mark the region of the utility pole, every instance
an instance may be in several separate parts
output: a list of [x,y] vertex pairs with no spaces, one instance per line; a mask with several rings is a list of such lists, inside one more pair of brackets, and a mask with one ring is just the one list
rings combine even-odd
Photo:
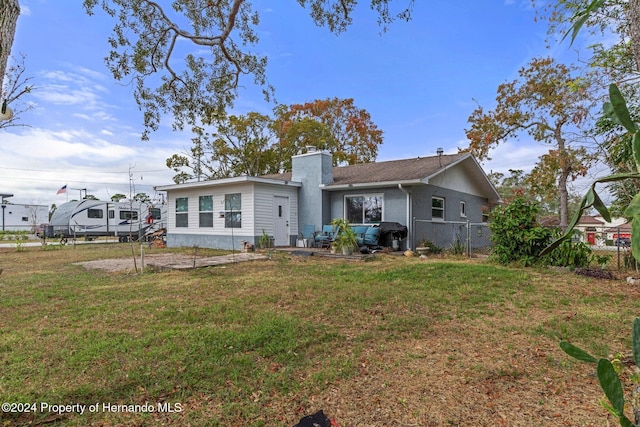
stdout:
[[0,204],[2,211],[2,231],[5,231],[5,210],[7,205],[7,201],[4,199],[8,198],[13,197],[13,194],[0,194]]

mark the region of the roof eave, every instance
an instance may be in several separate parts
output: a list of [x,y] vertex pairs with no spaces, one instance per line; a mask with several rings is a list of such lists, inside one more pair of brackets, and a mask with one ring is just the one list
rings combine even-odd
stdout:
[[394,181],[372,182],[359,183],[339,184],[326,184],[320,185],[320,188],[329,191],[335,191],[349,189],[365,189],[385,187],[396,187],[399,185],[411,185],[422,184],[422,180],[418,179],[412,180],[398,180]]
[[153,187],[157,191],[166,191],[188,189],[213,186],[219,186],[249,182],[254,183],[259,183],[271,185],[279,185],[286,186],[301,187],[302,183],[296,181],[292,181],[276,179],[247,176],[241,176],[239,177],[226,178],[214,180],[201,181],[166,185]]

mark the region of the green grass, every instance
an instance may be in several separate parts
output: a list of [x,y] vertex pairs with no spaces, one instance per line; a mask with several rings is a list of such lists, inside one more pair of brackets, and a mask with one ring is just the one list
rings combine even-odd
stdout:
[[[0,397],[7,402],[96,403],[143,404],[147,402],[179,402],[190,410],[157,419],[156,415],[99,413],[61,417],[57,422],[64,425],[158,423],[212,425],[269,425],[268,418],[283,413],[291,400],[302,402],[326,389],[327,385],[355,379],[366,353],[384,352],[384,348],[423,338],[455,321],[471,326],[459,331],[461,338],[477,339],[472,331],[479,327],[501,332],[505,335],[480,337],[489,346],[514,333],[555,343],[560,337],[580,342],[586,348],[601,353],[627,346],[626,333],[640,303],[617,294],[605,295],[589,292],[590,280],[571,276],[569,281],[558,274],[501,267],[487,263],[431,262],[387,256],[363,264],[313,259],[298,260],[278,253],[273,260],[182,272],[128,274],[87,271],[71,262],[131,254],[128,245],[87,245],[53,251],[33,247],[19,253],[11,249],[0,254],[5,271],[0,277]],[[523,378],[523,372],[515,367],[486,368],[482,376]],[[45,421],[49,414],[21,415],[4,413],[1,420],[13,423]],[[406,354],[412,361],[424,358],[414,350]],[[465,359],[451,353],[451,363],[465,363]],[[580,314],[570,321],[564,319],[569,311]]]

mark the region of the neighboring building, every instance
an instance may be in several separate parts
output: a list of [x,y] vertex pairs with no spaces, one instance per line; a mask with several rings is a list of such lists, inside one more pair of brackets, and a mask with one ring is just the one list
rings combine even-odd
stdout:
[[9,231],[26,231],[35,232],[35,228],[40,224],[48,222],[49,207],[45,205],[25,204],[12,204],[5,201],[0,205],[1,209],[0,216],[0,230]]
[[620,227],[620,237],[630,237],[630,226],[624,218],[612,218],[612,222],[607,222],[602,216],[582,215],[573,230],[578,230],[578,235],[581,241],[590,245],[598,245],[602,246],[607,244],[607,242],[611,242],[618,237],[618,227]]
[[[487,210],[501,199],[476,160],[468,153],[332,167],[332,156],[328,153],[310,148],[307,153],[292,157],[292,172],[255,177],[245,176],[224,179],[160,186],[155,189],[167,192],[168,203],[167,246],[192,246],[229,249],[240,247],[242,241],[256,243],[263,233],[273,237],[275,246],[292,246],[304,224],[313,224],[317,232],[334,218],[346,218],[350,223],[368,225],[384,222],[396,222],[408,227],[408,236],[402,244],[407,248],[415,248],[415,243],[427,239],[439,246],[446,247],[460,237],[461,227],[468,229],[469,224],[481,225],[486,220]],[[486,227],[475,229],[471,236],[488,243]]]
[[606,234],[606,238],[607,242],[612,242],[615,246],[617,239],[625,240],[630,242],[631,236],[631,224],[627,222],[605,229]]

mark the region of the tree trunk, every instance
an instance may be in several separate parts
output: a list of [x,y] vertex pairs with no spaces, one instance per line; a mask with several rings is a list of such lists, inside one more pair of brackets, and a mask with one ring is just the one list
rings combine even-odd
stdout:
[[569,198],[568,194],[567,183],[569,177],[572,171],[572,163],[567,154],[565,141],[562,135],[562,129],[564,122],[562,121],[558,123],[554,129],[554,136],[556,141],[559,154],[559,163],[560,175],[558,179],[558,187],[560,207],[559,205],[560,214],[559,217],[560,221],[559,226],[562,231],[566,231],[568,224],[568,202]]
[[566,231],[568,224],[568,196],[567,183],[569,172],[565,167],[561,172],[558,182],[558,187],[560,202],[560,221],[559,226],[562,231]]
[[628,9],[630,24],[630,30],[631,46],[633,54],[636,64],[636,70],[640,70],[640,0],[630,0],[629,3]]
[[4,97],[2,89],[2,84],[3,82],[8,60],[13,42],[17,21],[20,11],[18,0],[0,0],[0,103],[3,101]]

